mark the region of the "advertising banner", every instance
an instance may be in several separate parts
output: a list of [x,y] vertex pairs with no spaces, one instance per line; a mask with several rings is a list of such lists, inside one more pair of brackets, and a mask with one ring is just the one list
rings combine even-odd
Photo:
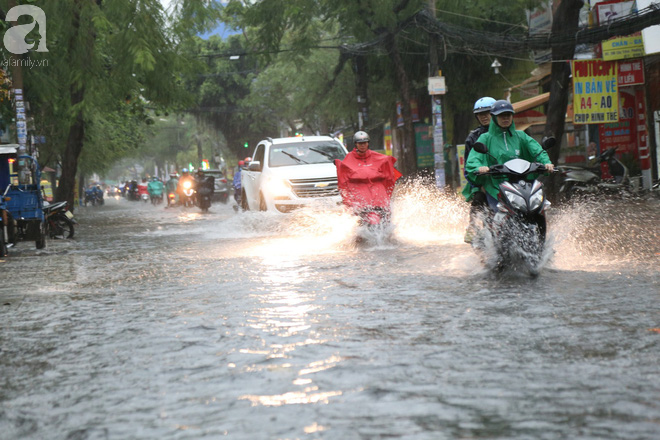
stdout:
[[644,84],[644,63],[642,58],[638,60],[630,61],[619,61],[618,70],[618,87],[641,84]]
[[385,154],[391,156],[392,154],[392,129],[391,124],[392,123],[388,122],[385,124],[384,131],[384,144]]
[[417,159],[417,166],[420,168],[434,167],[434,163],[433,138],[431,134],[431,125],[420,123],[415,125],[415,135]]
[[605,150],[613,147],[617,148],[617,153],[632,153],[635,157],[637,154],[637,138],[635,116],[635,92],[631,89],[621,89],[620,94],[621,103],[620,110],[620,117],[619,122],[608,124],[603,124],[598,127],[599,131],[600,146],[601,152]]
[[[611,60],[637,58],[645,56],[643,39],[641,31],[627,36],[618,36],[602,42],[601,47],[602,55],[602,59],[607,60]],[[596,17],[599,25],[609,24],[614,20],[618,20],[629,16],[636,11],[635,1],[617,0],[608,0],[610,1],[600,2],[595,6],[596,12]]]
[[583,61],[572,61],[573,67],[574,124],[589,124],[610,123],[618,121],[618,88],[617,84],[618,76],[617,62],[613,61],[595,60],[585,60]]

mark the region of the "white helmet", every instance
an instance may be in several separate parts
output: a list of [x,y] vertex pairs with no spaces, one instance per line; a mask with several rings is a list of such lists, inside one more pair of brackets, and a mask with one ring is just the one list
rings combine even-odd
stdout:
[[360,142],[367,142],[370,140],[369,136],[366,132],[362,131],[359,131],[355,133],[353,138],[354,144]]

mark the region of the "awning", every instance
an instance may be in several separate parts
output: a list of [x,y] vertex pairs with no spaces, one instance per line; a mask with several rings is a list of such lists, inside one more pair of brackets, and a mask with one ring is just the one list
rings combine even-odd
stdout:
[[532,70],[532,76],[528,78],[521,83],[511,87],[511,90],[519,88],[522,89],[528,88],[531,86],[538,86],[540,82],[551,75],[551,63],[547,63],[537,67],[533,72]]
[[512,105],[516,114],[524,111],[530,109],[537,107],[547,102],[549,99],[550,91],[545,93],[541,94],[531,98],[513,103]]

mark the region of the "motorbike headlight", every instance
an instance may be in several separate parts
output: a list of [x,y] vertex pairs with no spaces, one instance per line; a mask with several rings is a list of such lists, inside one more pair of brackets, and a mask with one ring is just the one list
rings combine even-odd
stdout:
[[267,190],[274,196],[282,196],[290,194],[290,187],[287,182],[280,178],[272,178],[268,181]]
[[506,191],[505,190],[505,194],[507,198],[510,202],[513,207],[522,211],[526,211],[527,209],[526,203],[524,199],[520,196],[512,192]]
[[532,195],[530,199],[530,207],[532,211],[536,210],[537,209],[543,204],[544,198],[542,192],[543,191],[538,191]]
[[184,189],[190,189],[192,185],[192,182],[188,180],[186,180],[183,184]]

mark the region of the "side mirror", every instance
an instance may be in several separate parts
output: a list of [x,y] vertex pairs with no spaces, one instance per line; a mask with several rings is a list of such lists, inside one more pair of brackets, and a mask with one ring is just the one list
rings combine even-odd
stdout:
[[261,171],[261,165],[259,161],[253,161],[249,163],[248,170],[250,171]]
[[553,136],[547,136],[542,139],[542,140],[541,144],[543,149],[546,150],[553,148],[556,144],[556,138]]
[[488,153],[488,149],[486,145],[480,142],[478,142],[473,145],[473,149],[478,152],[482,154],[486,154]]

